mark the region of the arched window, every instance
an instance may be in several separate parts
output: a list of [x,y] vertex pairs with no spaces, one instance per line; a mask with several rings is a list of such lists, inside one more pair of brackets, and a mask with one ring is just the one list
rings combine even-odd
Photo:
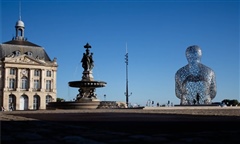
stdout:
[[28,105],[29,101],[28,100],[28,96],[24,94],[20,97],[19,111],[20,110],[28,110],[29,109]]
[[18,30],[19,32],[17,34],[18,38],[19,36],[22,37],[23,35],[23,29],[19,28]]
[[40,106],[40,96],[38,95],[34,95],[33,100],[33,108],[34,110],[38,110]]
[[46,104],[49,104],[47,103],[52,102],[52,97],[49,95],[47,95],[46,98]]
[[12,94],[10,94],[9,97],[9,110],[15,110],[16,106],[16,96]]

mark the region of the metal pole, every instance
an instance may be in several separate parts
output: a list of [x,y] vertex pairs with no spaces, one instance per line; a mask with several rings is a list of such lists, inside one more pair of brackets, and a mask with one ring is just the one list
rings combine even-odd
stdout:
[[128,108],[128,95],[129,97],[128,92],[128,53],[126,53],[125,58],[126,62],[125,60],[126,64],[126,102]]

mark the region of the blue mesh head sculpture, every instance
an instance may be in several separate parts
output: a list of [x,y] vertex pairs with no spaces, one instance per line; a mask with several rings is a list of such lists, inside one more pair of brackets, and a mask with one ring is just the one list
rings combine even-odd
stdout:
[[186,57],[188,61],[188,64],[177,71],[175,75],[175,92],[177,97],[181,100],[180,103],[182,105],[186,105],[205,104],[211,104],[212,99],[216,96],[216,82],[215,75],[214,71],[210,68],[202,64],[201,65],[201,60],[202,52],[199,46],[194,45],[189,47],[188,47],[186,51]]

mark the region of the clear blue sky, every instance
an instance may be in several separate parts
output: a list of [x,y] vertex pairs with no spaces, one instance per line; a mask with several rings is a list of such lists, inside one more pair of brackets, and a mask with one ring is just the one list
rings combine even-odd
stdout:
[[[30,41],[43,47],[52,59],[56,56],[59,67],[58,66],[57,83],[58,97],[68,100],[75,98],[79,89],[67,87],[69,81],[81,80],[82,73],[83,69],[80,62],[85,49],[83,47],[88,41],[92,47],[91,51],[94,55],[95,66],[93,70],[94,80],[107,81],[107,86],[96,90],[99,99],[104,100],[103,94],[107,94],[106,99],[116,101],[125,101],[126,79],[125,64],[126,42],[128,47],[129,57],[129,91],[133,93],[129,98],[129,102],[145,105],[148,99],[164,104],[169,100],[175,104],[179,104],[180,100],[175,95],[175,82],[174,77],[177,70],[187,64],[185,53],[186,48],[191,45],[199,45],[203,51],[202,63],[208,66],[214,70],[216,74],[217,88],[217,97],[212,101],[220,101],[224,99],[235,99],[239,100],[239,32],[239,7],[240,5],[238,1],[216,1],[212,0],[208,1],[165,1],[157,0],[149,2],[147,1],[109,1],[80,1],[72,0],[44,1],[22,0],[21,14],[22,20],[25,24],[25,36]],[[0,19],[1,33],[0,37],[1,43],[8,41],[15,35],[15,24],[19,17],[19,1],[2,0],[0,4]]]

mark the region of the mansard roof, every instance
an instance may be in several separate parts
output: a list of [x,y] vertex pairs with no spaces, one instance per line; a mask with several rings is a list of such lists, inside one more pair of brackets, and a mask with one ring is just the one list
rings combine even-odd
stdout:
[[44,48],[28,41],[18,40],[13,40],[0,44],[0,59],[7,57],[14,56],[16,53],[17,52],[19,53],[20,51],[20,55],[26,54],[30,52],[32,57],[41,59],[45,61],[51,61],[50,57],[48,55],[44,49]]
[[2,44],[7,44],[20,45],[31,46],[42,47],[31,42],[24,40],[12,40],[4,43]]

